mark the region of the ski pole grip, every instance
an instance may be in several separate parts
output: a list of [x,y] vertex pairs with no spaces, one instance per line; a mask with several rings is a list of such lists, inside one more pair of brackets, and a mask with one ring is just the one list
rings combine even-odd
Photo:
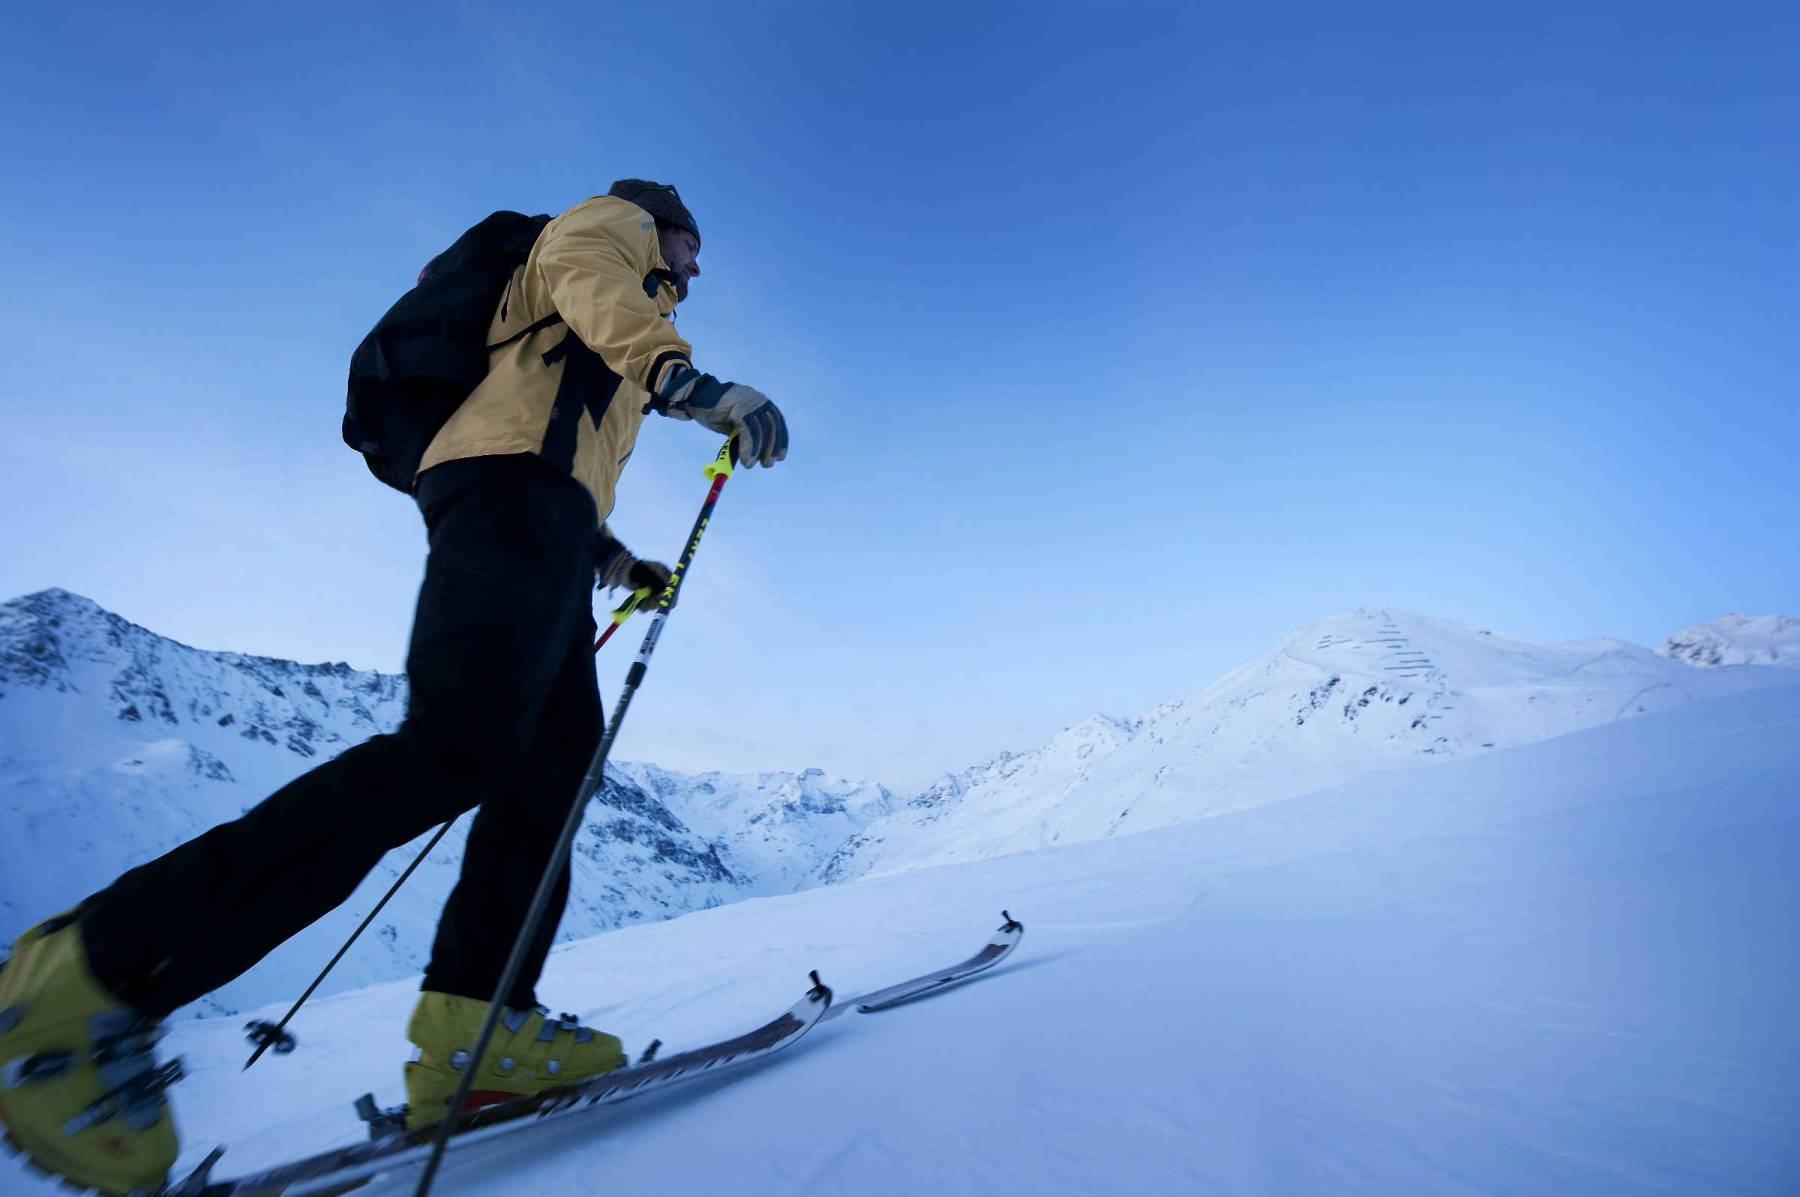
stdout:
[[642,587],[637,589],[622,602],[618,607],[613,610],[611,618],[614,624],[622,624],[626,622],[630,615],[652,597],[654,592],[652,587]]
[[703,475],[710,480],[716,480],[721,477],[730,478],[735,467],[735,458],[734,447],[736,437],[728,438],[714,458],[703,467]]

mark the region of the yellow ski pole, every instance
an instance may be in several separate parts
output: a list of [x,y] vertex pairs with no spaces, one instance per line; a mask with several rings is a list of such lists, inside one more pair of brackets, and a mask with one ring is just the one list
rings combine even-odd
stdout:
[[[636,610],[660,609],[661,598],[652,586],[637,589],[612,611],[609,624],[596,640],[593,651],[598,651]],[[715,482],[702,513],[701,530],[726,480],[732,473],[734,466],[732,443],[729,439],[723,448],[703,469],[703,475]],[[673,577],[662,594],[672,600],[677,578]]]

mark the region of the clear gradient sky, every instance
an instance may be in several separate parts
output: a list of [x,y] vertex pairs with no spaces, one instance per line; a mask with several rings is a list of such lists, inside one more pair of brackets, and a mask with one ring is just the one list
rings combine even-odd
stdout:
[[[1389,605],[1547,642],[1610,634],[1645,643],[1729,610],[1800,613],[1800,7],[1791,3],[869,4],[46,4],[10,6],[0,47],[0,347],[0,598],[60,585],[189,644],[398,670],[424,551],[417,513],[337,441],[348,352],[430,255],[488,210],[558,211],[628,175],[676,181],[702,225],[702,273],[679,317],[701,368],[761,387],[783,406],[794,433],[789,461],[730,486],[617,751],[682,769],[822,768],[909,787],[1101,711],[1130,715],[1194,692],[1304,623],[1355,606]],[[642,554],[673,558],[701,499],[713,437],[690,424],[648,422],[611,523]],[[599,667],[611,695],[631,654],[611,646]]]

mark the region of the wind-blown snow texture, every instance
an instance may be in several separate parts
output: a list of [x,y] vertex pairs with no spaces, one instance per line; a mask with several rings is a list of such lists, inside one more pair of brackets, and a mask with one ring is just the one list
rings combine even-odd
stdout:
[[[393,730],[405,711],[405,679],[333,664],[315,665],[190,648],[149,632],[74,594],[52,589],[0,605],[0,862],[0,935],[7,941],[31,922],[73,904],[123,871],[243,811],[304,770],[379,732]],[[745,829],[791,821],[791,812],[829,805],[871,814],[886,809],[887,791],[807,773],[799,777],[710,775],[690,783],[697,796],[687,802],[688,779],[650,766],[611,769],[576,844],[576,876],[560,936],[576,940],[618,926],[792,888],[788,871],[811,872],[860,822],[850,814],[810,835],[756,836]],[[462,818],[326,983],[325,993],[420,971],[438,911],[456,878],[468,816]],[[227,1012],[298,993],[422,846],[422,841],[390,854],[348,903],[289,943],[251,973],[214,994],[200,1011]],[[709,802],[730,805],[724,825],[710,823]],[[786,862],[768,878],[759,873],[772,853]],[[734,844],[753,867],[745,868],[732,854]]]
[[[970,951],[1006,905],[1029,926],[1017,957],[982,980],[892,1012],[829,1022],[770,1066],[445,1167],[439,1190],[464,1197],[569,1197],[607,1191],[857,1194],[1255,1193],[1260,1194],[1786,1194],[1800,1191],[1800,930],[1800,685],[1790,684],[1704,701],[1543,741],[1379,776],[1173,828],[732,904],[559,947],[546,970],[545,996],[639,1045],[656,1035],[677,1046],[742,1028],[792,1001],[814,966],[844,994],[864,991]],[[401,981],[327,999],[301,1020],[301,1052],[244,1072],[237,1019],[185,1022],[169,1038],[192,1072],[176,1094],[189,1163],[223,1140],[227,1174],[359,1137],[349,1102],[364,1089],[397,1100],[412,985]],[[410,1175],[372,1186],[371,1197],[411,1192]],[[19,1193],[52,1193],[49,1184],[14,1173]]]

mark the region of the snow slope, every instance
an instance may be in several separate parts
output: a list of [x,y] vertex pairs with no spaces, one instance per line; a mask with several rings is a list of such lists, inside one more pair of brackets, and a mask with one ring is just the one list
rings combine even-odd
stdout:
[[[1129,722],[1098,715],[1033,752],[1003,755],[910,798],[809,770],[794,774],[684,776],[643,763],[613,766],[578,841],[576,886],[560,932],[567,941],[623,925],[828,881],[1165,828],[1380,772],[1408,770],[1706,698],[1791,681],[1792,672],[1755,666],[1701,669],[1614,640],[1546,649],[1435,619],[1366,610],[1320,622],[1196,696]],[[48,591],[0,605],[0,865],[0,937],[75,902],[122,871],[247,808],[299,772],[399,720],[405,703],[403,678],[190,648],[155,635],[64,591]],[[460,823],[324,987],[327,993],[417,972],[462,853]],[[229,1012],[296,994],[417,850],[416,845],[392,852],[351,901],[204,1004],[199,1012]],[[1759,652],[1786,633],[1754,620]]]
[[[738,1029],[791,1002],[814,966],[843,993],[860,992],[966,953],[1008,906],[1029,928],[1016,958],[983,980],[885,1014],[836,1019],[764,1069],[640,1103],[444,1170],[437,1192],[473,1197],[586,1195],[595,1191],[853,1194],[1777,1194],[1800,1192],[1800,930],[1800,685],[1721,698],[1141,834],[758,899],[560,946],[545,977],[545,996],[640,1045],[654,1034],[676,1045]],[[169,1039],[193,1069],[177,1096],[189,1162],[224,1140],[226,1175],[359,1136],[349,1101],[365,1089],[397,1099],[411,986],[399,981],[328,999],[300,1022],[301,1052],[244,1072],[237,1019],[183,1023]],[[7,1193],[50,1194],[49,1184],[9,1171]],[[366,1189],[374,1197],[411,1191],[406,1176]]]
[[855,836],[824,867],[826,880],[967,860],[1160,828],[1302,794],[1370,773],[1406,769],[1532,742],[1700,700],[1791,682],[1787,671],[1763,668],[1701,670],[1622,641],[1599,640],[1552,647],[1535,645],[1454,623],[1390,610],[1363,610],[1326,619],[1286,638],[1266,654],[1187,700],[1169,703],[1137,721],[1098,718],[1070,729],[1036,752],[1012,754],[945,780]]
[[1663,655],[1700,667],[1714,667],[1740,665],[1768,665],[1800,667],[1800,621],[1783,615],[1748,616],[1732,612],[1710,623],[1693,625],[1670,637],[1657,651]]
[[[376,733],[393,729],[405,711],[403,677],[191,648],[145,630],[77,595],[52,589],[0,604],[0,844],[0,939],[8,943],[24,926],[77,902],[122,872],[245,810],[298,774]],[[576,844],[576,878],[560,935],[574,940],[617,926],[789,888],[787,871],[770,869],[760,856],[746,869],[726,844],[739,825],[686,821],[669,803],[698,818],[716,793],[761,793],[774,820],[786,788],[871,811],[882,809],[886,791],[818,775],[691,779],[646,765],[610,770]],[[462,818],[325,984],[324,993],[420,971],[440,907],[456,879],[469,816]],[[351,900],[204,1003],[202,1011],[226,1012],[298,994],[421,847],[424,840],[391,852]],[[790,867],[809,874],[858,823],[848,807],[823,844],[791,837],[780,846]],[[654,792],[632,778],[654,779]]]

